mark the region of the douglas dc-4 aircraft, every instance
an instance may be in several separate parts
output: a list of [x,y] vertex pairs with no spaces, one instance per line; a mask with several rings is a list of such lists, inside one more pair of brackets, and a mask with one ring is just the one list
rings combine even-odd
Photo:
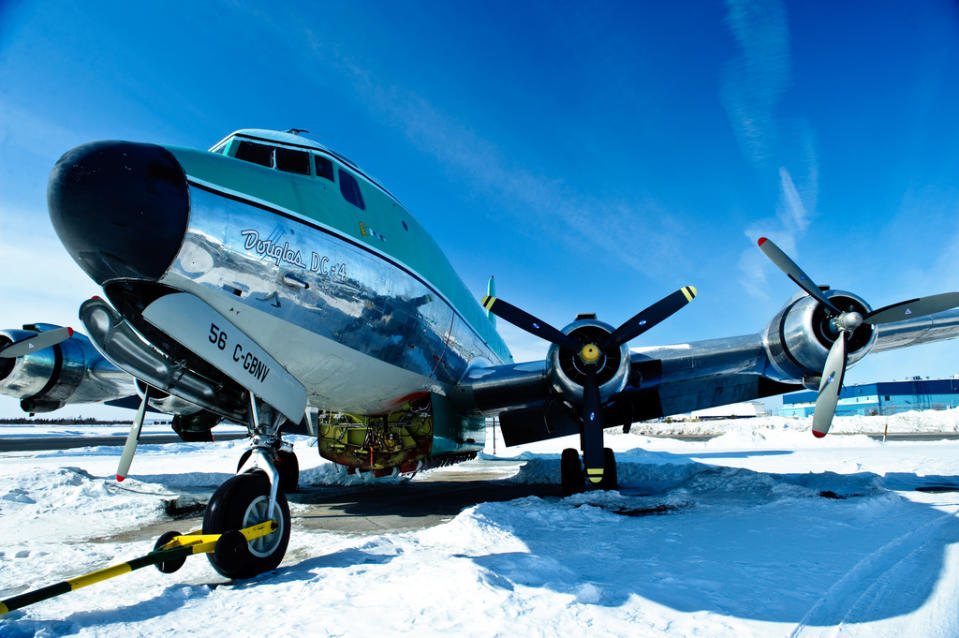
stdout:
[[[26,412],[50,411],[72,403],[101,401],[138,408],[117,475],[127,475],[146,409],[173,414],[173,428],[186,440],[210,440],[210,429],[224,419],[247,424],[252,442],[234,475],[213,494],[204,516],[203,533],[222,533],[273,519],[279,527],[271,534],[209,557],[216,571],[229,578],[250,577],[279,565],[290,535],[290,514],[283,492],[296,489],[298,464],[280,431],[307,431],[317,438],[321,456],[351,468],[379,473],[404,472],[470,458],[483,448],[486,417],[497,416],[507,446],[579,433],[581,451],[567,448],[561,458],[563,493],[617,486],[615,458],[603,441],[605,425],[628,427],[634,422],[813,387],[820,389],[812,427],[818,437],[828,432],[846,367],[868,353],[959,336],[959,292],[925,297],[874,310],[854,293],[819,287],[770,240],[760,239],[759,248],[801,288],[758,334],[631,350],[627,343],[689,303],[697,292],[691,285],[679,289],[616,328],[585,314],[560,330],[493,295],[477,303],[433,240],[390,192],[349,160],[297,131],[250,130],[233,132],[208,151],[115,141],[89,143],[67,152],[54,167],[47,190],[52,224],[70,255],[104,290],[78,310],[87,335],[42,323],[0,333],[0,391],[18,398]],[[550,342],[544,361],[515,363],[495,328],[494,315]]]

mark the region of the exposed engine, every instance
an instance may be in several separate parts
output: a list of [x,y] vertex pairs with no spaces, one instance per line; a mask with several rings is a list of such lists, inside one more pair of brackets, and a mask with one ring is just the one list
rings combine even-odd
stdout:
[[[30,413],[54,411],[69,403],[105,401],[134,394],[130,377],[104,359],[85,336],[75,332],[72,337],[55,345],[19,357],[0,359],[0,392],[21,399],[21,409]],[[24,340],[46,331],[59,328],[49,324],[24,325],[23,330],[0,330],[0,346]]]
[[401,472],[414,472],[431,453],[433,434],[433,418],[431,401],[427,398],[406,404],[396,411],[386,415],[374,416],[362,416],[347,414],[320,414],[318,421],[318,443],[321,456],[339,464],[364,471],[372,471],[377,475],[388,474],[396,467]]
[[[785,382],[800,378],[807,387],[816,390],[830,348],[841,333],[821,302],[810,296],[800,293],[782,308],[769,323],[764,334],[764,345],[773,369],[768,371],[769,376],[777,376]],[[850,335],[847,342],[848,364],[854,363],[867,354],[874,344],[877,336],[875,325],[863,322]],[[824,295],[843,312],[856,312],[865,317],[872,309],[862,298],[852,293],[836,290],[825,290]]]

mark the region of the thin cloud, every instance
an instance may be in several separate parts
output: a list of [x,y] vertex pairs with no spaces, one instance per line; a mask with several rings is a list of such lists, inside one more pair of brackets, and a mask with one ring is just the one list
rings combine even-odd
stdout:
[[797,240],[808,228],[810,221],[810,214],[805,206],[789,172],[785,167],[779,167],[781,197],[775,216],[760,220],[749,226],[745,233],[753,244],[741,254],[739,262],[740,280],[743,286],[751,295],[761,298],[768,298],[767,273],[770,269],[770,265],[764,255],[755,248],[755,243],[761,236],[768,236],[784,251],[794,257],[797,251]]
[[[753,244],[744,249],[739,260],[740,282],[750,295],[760,298],[768,298],[767,274],[772,267],[754,244],[760,236],[769,236],[786,252],[795,255],[798,242],[807,229],[815,213],[818,196],[819,173],[814,134],[806,120],[800,119],[785,123],[776,118],[775,111],[784,94],[790,78],[789,33],[785,9],[779,0],[760,2],[745,0],[727,0],[726,22],[737,44],[739,55],[729,62],[724,70],[720,97],[742,153],[762,177],[771,176],[771,168],[778,164],[779,198],[775,216],[757,220],[745,230]],[[797,161],[785,162],[780,147],[787,149],[789,157],[799,156]],[[783,164],[799,167],[798,181]]]
[[788,84],[790,73],[790,61],[788,47],[789,35],[784,8],[779,1],[755,2],[744,0],[728,0],[726,22],[732,32],[741,54],[729,62],[724,71],[720,97],[739,145],[746,158],[759,168],[765,167],[774,155],[778,134],[774,111]]

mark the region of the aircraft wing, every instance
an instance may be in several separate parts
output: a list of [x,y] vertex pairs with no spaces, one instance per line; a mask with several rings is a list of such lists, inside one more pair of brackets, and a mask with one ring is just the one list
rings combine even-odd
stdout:
[[[715,406],[748,401],[818,386],[828,348],[816,342],[813,334],[796,334],[792,339],[779,337],[792,312],[800,312],[797,302],[811,297],[803,297],[786,306],[762,333],[663,346],[637,348],[630,351],[629,370],[624,388],[603,407],[603,422],[607,427],[684,413]],[[563,394],[562,370],[552,369],[548,358],[541,361],[474,369],[457,389],[459,398],[481,414],[498,417],[508,446],[580,433],[578,414]],[[862,346],[849,354],[854,363],[871,351],[881,351],[956,338],[959,334],[959,310],[951,310],[928,316],[878,326]]]
[[819,389],[811,430],[816,437],[826,436],[835,413],[846,369],[875,349],[883,350],[959,337],[959,291],[909,299],[875,309],[857,294],[820,286],[771,240],[762,236],[757,243],[766,256],[800,288],[759,334],[717,339],[630,351],[628,342],[673,315],[696,297],[696,287],[686,286],[657,301],[616,328],[597,320],[595,315],[582,315],[561,330],[520,308],[495,297],[485,296],[481,303],[487,311],[550,343],[545,362],[471,371],[456,397],[467,402],[465,408],[498,415],[507,445],[579,433],[589,482],[602,483],[608,450],[603,448],[604,427],[659,417],[785,393],[805,387]]

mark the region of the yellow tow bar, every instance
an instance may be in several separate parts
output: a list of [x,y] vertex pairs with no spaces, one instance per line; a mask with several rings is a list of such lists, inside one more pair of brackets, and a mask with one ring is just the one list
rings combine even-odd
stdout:
[[151,565],[157,566],[161,571],[168,573],[176,570],[189,555],[215,552],[218,541],[223,537],[234,538],[241,533],[247,542],[273,533],[279,527],[275,521],[270,520],[237,531],[220,534],[202,534],[201,530],[182,535],[175,535],[149,554],[130,561],[112,566],[0,601],[0,615],[90,585]]

